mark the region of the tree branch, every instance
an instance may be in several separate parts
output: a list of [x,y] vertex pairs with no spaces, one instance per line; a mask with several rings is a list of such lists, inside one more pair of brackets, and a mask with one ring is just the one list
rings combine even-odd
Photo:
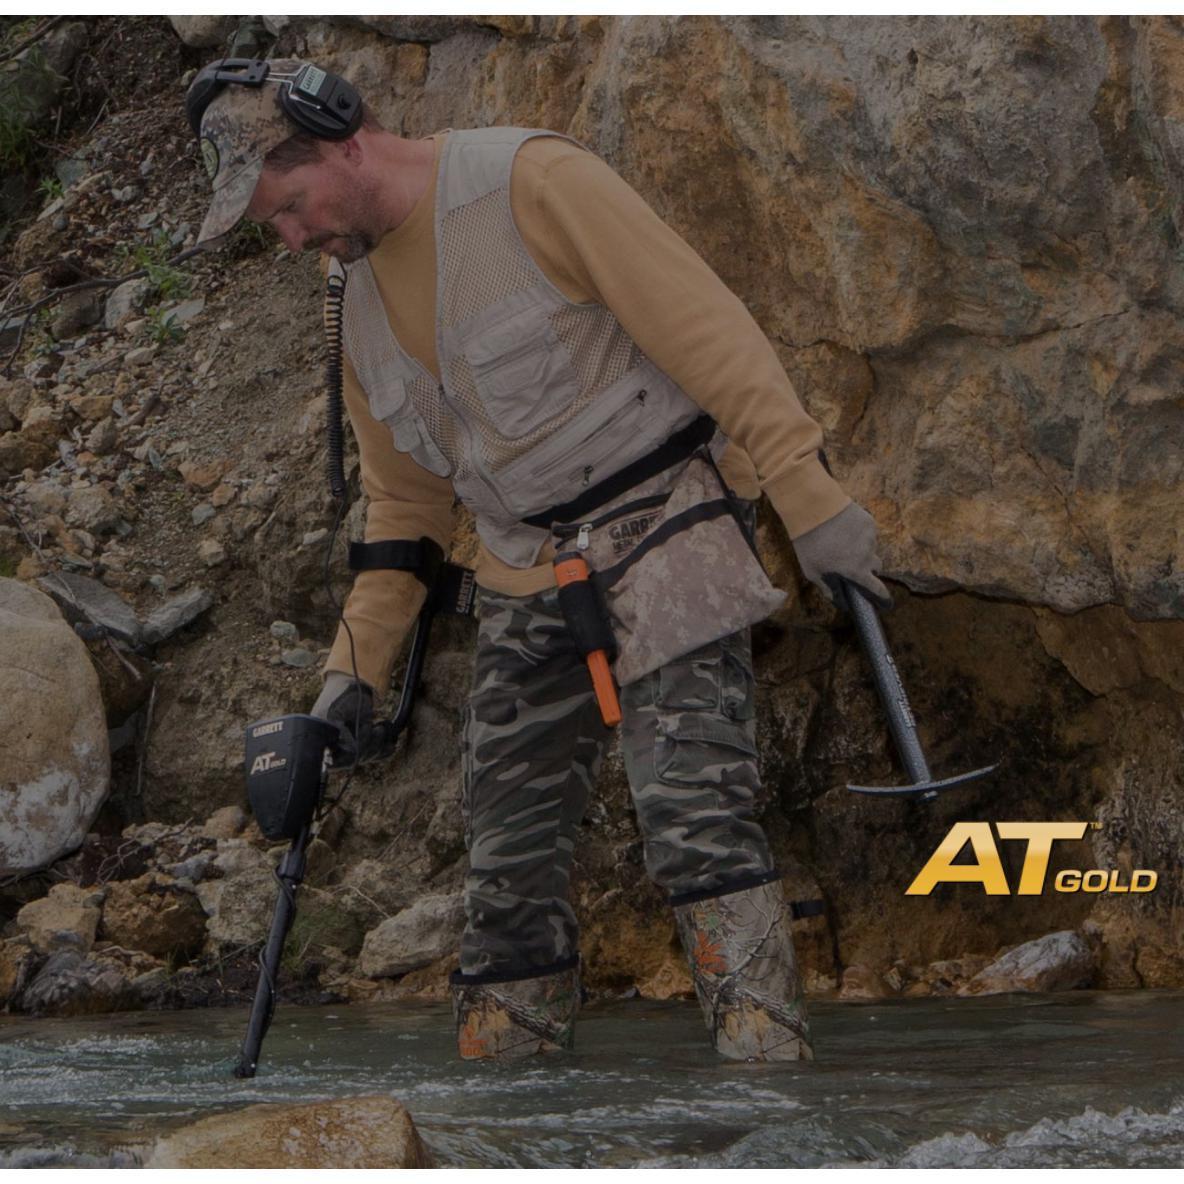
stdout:
[[[6,377],[11,377],[12,364],[19,353],[29,324],[36,312],[42,308],[73,292],[94,288],[114,288],[124,283],[147,275],[147,268],[141,268],[122,276],[107,278],[100,277],[83,281],[58,289],[30,304],[16,307],[12,312],[13,317],[24,314],[24,319],[19,329],[16,342],[6,361],[1,373]],[[200,246],[194,246],[183,251],[166,261],[162,266],[171,267],[187,261],[203,251]]]

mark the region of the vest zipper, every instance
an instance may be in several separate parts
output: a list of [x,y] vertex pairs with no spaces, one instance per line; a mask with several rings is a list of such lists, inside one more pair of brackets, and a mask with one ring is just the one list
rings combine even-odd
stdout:
[[[506,518],[518,525],[521,517],[511,513],[500,492],[489,476],[474,444],[474,431],[465,415],[459,413],[448,393],[444,379],[447,369],[448,356],[443,349],[444,270],[442,264],[444,258],[443,227],[443,206],[448,176],[452,162],[452,150],[456,141],[453,135],[444,143],[437,171],[434,217],[434,236],[437,268],[435,302],[436,307],[435,336],[440,377],[438,384],[443,402],[450,410],[454,419],[460,421],[464,429],[468,459],[474,475],[479,480],[487,495],[491,495]],[[509,174],[505,180],[508,187]],[[507,188],[506,203],[509,199]]]
[[443,402],[450,410],[455,421],[460,422],[463,427],[467,444],[467,453],[474,476],[479,480],[485,492],[493,497],[507,519],[517,524],[521,521],[520,517],[512,513],[503,499],[497,487],[489,477],[474,445],[475,434],[466,417],[458,412],[453,401],[449,396],[445,385],[442,380],[438,385]]

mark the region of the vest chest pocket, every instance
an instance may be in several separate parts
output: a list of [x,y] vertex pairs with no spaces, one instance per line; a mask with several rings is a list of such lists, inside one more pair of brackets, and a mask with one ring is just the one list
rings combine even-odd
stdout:
[[579,393],[579,385],[568,353],[546,317],[535,309],[528,309],[476,334],[464,343],[463,351],[472,371],[478,393],[495,429],[508,439],[517,439],[544,424],[569,406]]

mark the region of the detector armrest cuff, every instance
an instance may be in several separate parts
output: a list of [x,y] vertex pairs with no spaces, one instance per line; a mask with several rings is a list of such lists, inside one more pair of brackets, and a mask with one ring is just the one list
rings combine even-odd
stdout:
[[431,538],[423,537],[418,540],[383,540],[372,542],[351,542],[349,548],[349,567],[356,572],[375,570],[404,570],[412,572],[428,590],[432,588],[444,559],[442,549]]

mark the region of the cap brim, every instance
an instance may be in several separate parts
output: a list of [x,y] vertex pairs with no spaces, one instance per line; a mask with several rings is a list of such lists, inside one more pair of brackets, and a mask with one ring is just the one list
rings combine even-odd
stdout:
[[262,157],[244,166],[235,177],[216,191],[198,235],[197,245],[209,249],[216,249],[221,246],[224,238],[242,218],[250,201],[264,167]]

